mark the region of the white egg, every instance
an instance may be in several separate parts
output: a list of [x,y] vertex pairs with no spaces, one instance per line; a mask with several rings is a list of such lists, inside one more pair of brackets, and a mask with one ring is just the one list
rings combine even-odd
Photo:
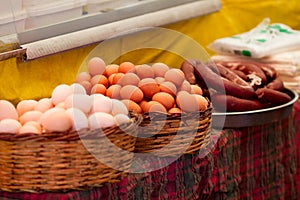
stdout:
[[81,84],[77,83],[74,83],[70,85],[71,89],[73,94],[86,94],[86,90]]
[[16,109],[12,103],[8,101],[4,100],[0,100],[0,120],[10,118],[8,119],[13,119],[17,120],[18,118],[18,114]]
[[[55,111],[54,109],[54,107],[50,113],[50,110],[45,112],[42,116],[41,119],[46,113],[45,119],[43,119],[41,123],[46,132],[62,132],[67,131],[72,128],[72,121],[71,119],[64,109],[55,108],[57,109]],[[48,115],[47,113],[48,111]]]
[[14,119],[4,119],[0,121],[0,133],[18,133],[20,128],[22,127],[21,123],[18,121]]
[[118,114],[114,116],[114,118],[116,122],[117,126],[118,125],[130,122],[131,121],[129,117],[126,115],[122,114]]
[[70,108],[66,110],[66,112],[70,117],[72,120],[72,129],[78,131],[89,127],[88,122],[88,120],[85,114],[80,110],[76,108]]
[[72,90],[70,86],[65,84],[61,84],[54,88],[54,90],[52,92],[51,98],[54,105],[56,105],[62,102],[71,94],[72,94]]
[[112,109],[112,99],[110,99],[110,98],[103,95],[101,96],[94,96],[94,98],[92,98],[92,109],[91,111],[92,113],[99,112],[111,113]]
[[48,110],[42,114],[39,121],[37,121],[41,124],[43,124],[45,122],[49,115],[58,111],[65,111],[65,109],[57,107],[54,107]]
[[114,116],[118,114],[121,114],[128,115],[128,113],[129,113],[127,108],[125,104],[122,102],[118,100],[114,99],[112,99],[112,109],[111,114]]
[[101,112],[97,112],[92,114],[91,114],[88,119],[90,129],[94,129],[110,127],[115,125],[116,123],[113,116],[110,114]]
[[77,108],[83,112],[85,113],[89,113],[91,109],[92,105],[91,97],[89,95],[81,94],[72,94],[68,96],[65,101],[65,107],[66,109],[71,108]]

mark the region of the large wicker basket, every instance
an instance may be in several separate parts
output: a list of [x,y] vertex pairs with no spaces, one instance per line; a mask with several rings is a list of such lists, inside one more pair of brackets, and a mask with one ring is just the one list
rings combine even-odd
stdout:
[[[119,182],[121,178],[127,174],[126,170],[130,169],[133,158],[133,152],[137,138],[131,136],[137,134],[137,118],[133,118],[134,122],[107,128],[100,130],[83,130],[78,132],[74,131],[66,133],[47,133],[39,135],[37,134],[0,134],[0,190],[14,192],[19,191],[34,192],[55,191],[78,190],[94,187],[98,187],[109,182]],[[97,155],[101,155],[101,160],[97,159]],[[107,142],[107,138],[112,142]]]
[[136,141],[135,152],[138,153],[151,153],[161,157],[176,156],[183,154],[192,154],[197,152],[202,149],[204,149],[210,144],[211,140],[210,136],[212,108],[210,104],[206,111],[177,114],[166,114],[155,112],[157,113],[146,113],[143,115],[143,119],[139,126],[138,137]]

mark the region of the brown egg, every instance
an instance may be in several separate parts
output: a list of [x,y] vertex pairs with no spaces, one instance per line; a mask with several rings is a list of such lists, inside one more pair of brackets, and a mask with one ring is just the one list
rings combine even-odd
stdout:
[[91,90],[91,94],[101,94],[105,95],[106,93],[106,87],[102,84],[97,84],[93,86]]
[[108,87],[108,79],[106,78],[107,77],[101,74],[99,74],[94,76],[93,76],[91,80],[92,81],[90,81],[93,86],[97,84],[102,84],[106,87]]
[[137,103],[143,100],[144,96],[142,91],[137,86],[131,85],[127,85],[123,87],[120,90],[120,95],[121,99],[129,99]]
[[146,78],[142,79],[139,83],[138,86],[142,91],[143,92],[145,97],[150,98],[152,98],[153,95],[160,91],[160,88],[156,81],[152,78]]
[[77,83],[81,83],[83,81],[90,81],[91,79],[91,75],[87,72],[80,72],[76,77],[75,82]]
[[181,85],[185,79],[185,76],[182,70],[175,68],[173,68],[171,69],[166,72],[164,77],[166,81],[168,81],[172,82],[177,86],[181,86]]
[[198,103],[199,111],[204,111],[206,110],[208,106],[208,102],[206,98],[200,95],[194,94],[192,95],[195,96]]
[[107,88],[106,92],[106,96],[110,98],[116,99],[120,99],[120,92],[121,86],[116,84],[117,85],[112,85],[108,88]]
[[194,94],[203,95],[203,91],[201,87],[197,85],[191,85],[191,94]]
[[132,85],[137,86],[140,81],[140,78],[134,73],[128,72],[130,73],[126,73],[119,81],[118,84],[122,85],[120,86]]
[[154,71],[151,66],[147,65],[148,64],[144,64],[142,65],[137,65],[135,68],[136,73],[139,77],[140,79],[149,78],[154,78],[155,76]]
[[169,108],[168,113],[173,114],[178,113],[182,113],[181,109],[177,108],[178,107],[174,107],[170,109]]
[[175,84],[169,81],[164,81],[166,82],[162,82],[160,85],[160,90],[161,92],[165,92],[170,94],[174,96],[177,94],[177,88]]
[[156,77],[164,77],[165,73],[169,70],[169,68],[166,64],[162,63],[154,63],[152,66],[153,69]]
[[122,62],[119,66],[119,71],[120,73],[124,73],[124,74],[128,72],[135,72],[135,65],[132,63],[128,61],[126,62]]
[[118,73],[119,71],[119,65],[115,64],[109,64],[111,65],[107,65],[105,71],[104,75],[107,77],[108,77],[112,74]]
[[145,108],[145,107],[148,102],[149,101],[143,100],[139,103],[139,105],[144,112]]
[[165,82],[165,78],[161,77],[156,77],[155,79],[158,84],[160,84],[164,82]]
[[179,89],[179,91],[188,91],[186,92],[191,93],[191,84],[186,80],[184,80]]
[[83,81],[79,83],[85,88],[87,94],[90,94],[92,86],[92,84],[88,81]]
[[198,102],[195,96],[192,95],[185,91],[179,91],[176,98],[176,103],[179,108],[184,112],[194,112],[199,110]]
[[117,74],[115,72],[113,75],[112,73],[109,77],[108,75],[108,83],[109,85],[113,85],[114,76]]
[[167,113],[167,111],[165,107],[160,103],[156,101],[150,101],[146,103],[144,107],[144,110],[142,110],[146,113],[153,112],[160,112]]
[[139,114],[142,113],[142,109],[141,108],[138,104],[133,101],[128,99],[123,99],[125,100],[121,100],[125,105],[129,111],[133,111]]
[[111,85],[118,84],[120,80],[125,74],[123,73],[117,73],[113,76]]
[[105,72],[106,65],[104,61],[100,58],[99,57],[95,57],[91,59],[90,59],[88,63],[88,70],[91,76],[94,76],[98,74],[103,74],[104,70]]
[[174,105],[175,104],[175,100],[174,100],[173,96],[168,93],[164,92],[159,92],[154,95],[153,94],[152,101],[156,101],[162,104],[167,110],[171,109]]

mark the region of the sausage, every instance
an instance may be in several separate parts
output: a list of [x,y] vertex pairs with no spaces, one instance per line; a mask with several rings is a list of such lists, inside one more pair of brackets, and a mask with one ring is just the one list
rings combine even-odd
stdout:
[[194,66],[196,65],[196,61],[194,60],[185,60],[181,65],[181,69],[185,75],[186,80],[191,84],[196,84],[196,78],[194,72]]
[[281,91],[283,91],[285,89],[284,86],[283,81],[281,79],[277,78],[272,81],[273,82],[268,83],[266,87],[270,89]]
[[230,95],[220,94],[214,94],[211,98],[212,105],[217,109],[215,110],[226,112],[241,112],[245,111],[256,110],[264,108],[263,104],[260,102],[256,100],[252,100],[244,99],[236,97]]
[[257,64],[257,66],[261,68],[265,74],[267,78],[267,81],[270,82],[277,78],[278,76],[278,74],[276,70],[272,66],[263,64]]
[[291,102],[291,97],[287,94],[280,91],[275,90],[271,89],[264,87],[266,88],[260,88],[256,90],[256,93],[259,101],[266,107],[271,107],[281,105],[289,102],[290,100]]
[[[235,83],[223,77],[216,73],[215,74],[216,66],[211,65],[202,63],[198,61],[197,63],[196,61],[195,72],[196,78],[198,78],[204,82],[205,82],[207,87],[211,87],[216,90],[220,93],[225,93],[234,96],[247,99],[253,99],[257,96],[254,90],[250,85],[246,85],[242,86]],[[236,78],[237,77],[239,76],[235,74]]]

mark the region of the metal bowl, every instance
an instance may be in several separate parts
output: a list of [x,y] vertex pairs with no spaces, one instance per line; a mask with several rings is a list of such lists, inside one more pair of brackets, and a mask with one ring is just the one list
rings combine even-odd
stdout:
[[232,112],[222,113],[214,111],[212,113],[212,127],[220,129],[221,128],[240,128],[244,127],[257,126],[265,124],[272,123],[276,122],[287,117],[291,114],[293,107],[294,103],[298,100],[299,96],[296,92],[288,89],[287,88],[284,92],[291,96],[292,100],[285,104],[279,106],[263,109],[250,111],[240,112]]

